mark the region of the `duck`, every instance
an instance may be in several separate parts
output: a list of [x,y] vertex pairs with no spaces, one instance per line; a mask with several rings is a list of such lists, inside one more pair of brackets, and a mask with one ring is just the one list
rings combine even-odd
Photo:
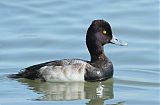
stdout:
[[13,74],[9,77],[16,78],[25,78],[33,80],[39,80],[49,82],[71,81],[92,81],[90,82],[99,81],[103,81],[113,77],[114,70],[113,65],[110,59],[105,55],[104,50],[104,45],[111,43],[112,44],[120,45],[122,46],[127,45],[127,42],[123,41],[122,41],[117,38],[112,34],[112,30],[110,25],[107,21],[103,20],[93,20],[87,31],[86,36],[86,45],[88,49],[90,56],[90,61],[85,60],[81,59],[68,59],[56,60],[30,66],[21,70],[21,71],[16,74]]

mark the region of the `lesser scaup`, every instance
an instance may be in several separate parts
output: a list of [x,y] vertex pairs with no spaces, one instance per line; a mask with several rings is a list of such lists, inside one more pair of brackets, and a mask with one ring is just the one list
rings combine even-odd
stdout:
[[110,24],[104,20],[93,20],[87,31],[86,38],[86,44],[89,51],[91,57],[91,61],[89,61],[78,59],[69,59],[57,60],[44,63],[31,66],[24,69],[20,72],[17,74],[12,75],[11,77],[16,78],[24,78],[33,79],[31,80],[39,79],[45,81],[100,81],[108,79],[112,77],[113,75],[113,65],[111,61],[105,55],[103,46],[108,43],[116,44],[121,45],[127,45],[127,43],[119,40],[115,37],[113,36]]

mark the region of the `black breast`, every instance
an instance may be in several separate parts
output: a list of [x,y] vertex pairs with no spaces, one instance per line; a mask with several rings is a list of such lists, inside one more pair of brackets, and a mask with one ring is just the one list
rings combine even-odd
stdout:
[[93,66],[86,66],[85,80],[88,81],[101,81],[111,78],[113,75],[113,65],[111,61],[97,61],[99,62],[89,63]]

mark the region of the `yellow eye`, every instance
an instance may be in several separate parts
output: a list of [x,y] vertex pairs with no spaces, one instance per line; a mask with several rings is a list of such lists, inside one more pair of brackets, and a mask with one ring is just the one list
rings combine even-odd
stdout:
[[105,35],[107,34],[106,30],[103,30],[102,34],[103,32],[103,35]]

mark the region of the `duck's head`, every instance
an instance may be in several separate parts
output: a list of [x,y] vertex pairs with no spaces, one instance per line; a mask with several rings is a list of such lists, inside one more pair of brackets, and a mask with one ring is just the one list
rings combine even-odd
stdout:
[[89,28],[88,29],[87,34],[86,41],[90,41],[86,43],[92,43],[92,41],[98,44],[101,44],[102,46],[108,43],[110,43],[123,46],[123,45],[127,45],[127,43],[123,41],[122,41],[117,38],[112,34],[112,30],[110,24],[104,20],[96,20],[92,21],[92,22]]
[[106,43],[110,43],[120,45],[127,45],[127,43],[118,39],[112,34],[112,30],[110,24],[104,20],[94,20],[89,27],[87,31],[86,40],[87,47],[90,53],[91,57],[91,61],[95,61],[99,59],[104,59],[105,57],[104,51],[103,49],[103,45],[108,44]]

